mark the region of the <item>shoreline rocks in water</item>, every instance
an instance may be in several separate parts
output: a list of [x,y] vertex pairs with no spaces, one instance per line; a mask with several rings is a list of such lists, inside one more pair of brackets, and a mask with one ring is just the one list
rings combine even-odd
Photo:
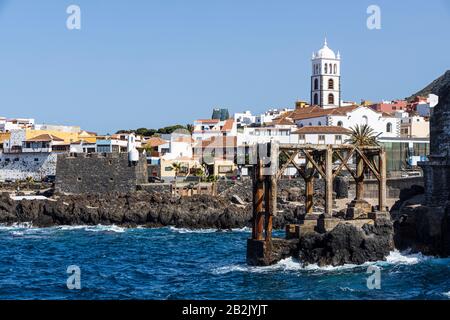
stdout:
[[[165,226],[171,226],[196,229],[213,228],[225,230],[235,228],[250,227],[252,218],[251,205],[234,204],[226,198],[203,195],[188,197],[173,196],[166,193],[138,191],[131,193],[91,194],[83,195],[63,195],[55,196],[46,200],[19,200],[14,202],[7,193],[0,194],[0,224],[7,224],[29,222],[38,227],[45,227],[63,225],[105,225],[158,227]],[[283,228],[286,223],[295,223],[299,208],[286,206],[285,210],[274,219],[274,228]]]

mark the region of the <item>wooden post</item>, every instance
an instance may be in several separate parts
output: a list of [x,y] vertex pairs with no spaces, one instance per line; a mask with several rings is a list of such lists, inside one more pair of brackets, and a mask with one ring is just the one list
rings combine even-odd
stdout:
[[386,205],[386,174],[386,153],[384,149],[385,148],[381,148],[379,152],[379,173],[380,177],[379,184],[379,211],[385,211]]
[[253,227],[253,239],[259,240],[263,240],[264,220],[264,211],[263,207],[264,197],[264,191],[263,168],[263,164],[260,158],[260,144],[258,146],[257,164],[253,167],[255,168],[254,177],[254,184],[253,211],[253,218],[254,222]]
[[357,158],[357,166],[356,175],[357,179],[355,180],[356,184],[356,200],[363,200],[364,196],[364,161],[360,155],[357,155],[356,160]]
[[314,188],[314,168],[311,162],[307,159],[306,160],[304,173],[305,187],[305,213],[308,214],[313,212],[314,198],[313,200]]
[[326,183],[325,188],[325,217],[327,218],[332,218],[333,199],[332,195],[333,191],[333,180],[332,163],[332,159],[333,151],[330,145],[326,150],[325,159],[325,176],[324,178]]
[[306,214],[309,214],[313,212],[313,199],[314,187],[313,176],[308,176],[305,180],[305,195],[306,193],[305,206]]
[[266,220],[265,218],[266,229],[265,231],[266,241],[272,241],[273,216],[277,213],[277,173],[279,169],[279,145],[275,142],[271,142],[270,147],[270,175],[266,177]]

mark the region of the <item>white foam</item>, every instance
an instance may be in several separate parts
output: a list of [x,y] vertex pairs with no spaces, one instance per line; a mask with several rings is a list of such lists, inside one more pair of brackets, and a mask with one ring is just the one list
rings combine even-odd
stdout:
[[183,233],[213,233],[219,231],[216,229],[194,229],[182,228],[178,228],[171,226],[168,229],[174,232],[185,234]]
[[215,274],[224,274],[232,272],[252,272],[259,273],[279,271],[298,271],[302,272],[307,271],[335,272],[349,270],[357,268],[365,268],[371,265],[411,265],[419,263],[430,258],[420,253],[416,254],[410,254],[407,252],[400,253],[397,249],[388,255],[385,261],[367,262],[361,265],[351,264],[346,264],[339,266],[320,266],[316,264],[305,264],[292,258],[284,259],[275,264],[270,266],[258,267],[243,265],[233,265],[216,268],[211,271]]
[[450,290],[449,292],[443,293],[443,295],[450,299]]
[[413,265],[424,261],[429,259],[431,257],[425,256],[421,253],[412,254],[407,251],[401,252],[397,250],[395,250],[390,253],[386,258],[386,262],[390,264],[400,264]]
[[6,231],[15,230],[26,229],[30,229],[33,227],[31,222],[23,222],[21,223],[14,223],[10,225],[2,224],[0,224],[0,231],[4,230]]

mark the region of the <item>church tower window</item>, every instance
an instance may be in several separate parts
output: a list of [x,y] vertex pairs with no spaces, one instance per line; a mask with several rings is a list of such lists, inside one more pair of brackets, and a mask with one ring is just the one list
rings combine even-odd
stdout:
[[333,79],[329,79],[328,82],[328,89],[334,89],[334,83]]
[[331,92],[328,96],[328,104],[334,105],[334,96]]

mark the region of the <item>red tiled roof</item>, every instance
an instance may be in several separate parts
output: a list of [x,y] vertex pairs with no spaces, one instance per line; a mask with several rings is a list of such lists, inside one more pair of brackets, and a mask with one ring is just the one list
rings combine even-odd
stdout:
[[50,134],[43,134],[26,140],[28,142],[44,142],[55,141],[59,141],[61,142],[65,140]]
[[156,147],[167,143],[169,142],[159,137],[151,137],[146,141],[145,146],[152,147]]
[[198,119],[200,120],[196,120],[196,122],[205,123],[217,123],[221,120],[217,119]]
[[361,106],[355,105],[350,106],[341,107],[326,109],[316,106],[293,110],[291,114],[287,116],[295,121],[298,120],[313,118],[331,115],[345,115],[349,112],[353,111]]
[[301,128],[294,132],[294,133],[301,134],[318,134],[322,133],[329,134],[350,134],[351,130],[338,126],[307,126]]
[[222,131],[231,131],[233,127],[234,121],[234,119],[227,119],[224,124],[222,128]]
[[219,137],[213,137],[209,139],[205,140],[202,140],[197,143],[196,143],[195,147],[204,149],[205,148],[222,148],[226,147],[230,148],[232,147],[236,147],[237,143],[237,137],[235,136],[223,136]]

